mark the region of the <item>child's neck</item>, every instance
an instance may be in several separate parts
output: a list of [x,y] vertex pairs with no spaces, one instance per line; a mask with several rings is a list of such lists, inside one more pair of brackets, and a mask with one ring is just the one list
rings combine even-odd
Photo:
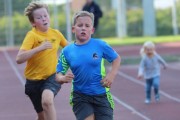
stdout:
[[86,40],[82,41],[84,40],[77,40],[74,42],[78,45],[82,45],[88,43],[90,39]]
[[38,29],[35,27],[34,27],[36,31],[40,32],[41,33],[45,33],[49,30],[48,29],[43,31]]
[[147,54],[148,57],[151,58],[155,55],[153,54]]

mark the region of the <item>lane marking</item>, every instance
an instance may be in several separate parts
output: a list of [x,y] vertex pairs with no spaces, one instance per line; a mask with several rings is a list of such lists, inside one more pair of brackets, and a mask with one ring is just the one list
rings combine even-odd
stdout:
[[[142,82],[124,73],[119,71],[118,74],[119,75],[135,83],[140,85],[144,86],[146,85]],[[160,89],[160,94],[161,94],[168,98],[177,102],[180,102],[180,99],[177,98],[172,96],[165,92],[161,90]]]
[[[145,120],[151,120],[151,119],[137,111],[136,109],[129,105],[124,102],[114,95],[112,94],[114,101],[116,101],[118,104],[123,106],[131,111],[135,114],[144,119]],[[108,67],[108,69],[109,69],[109,68]]]
[[3,53],[6,59],[9,63],[11,67],[15,73],[18,78],[18,79],[24,87],[25,83],[25,81],[18,71],[18,70],[14,64],[7,51],[5,50],[3,50]]
[[118,98],[116,96],[112,95],[114,100],[119,104],[120,104],[131,111],[135,114],[137,114],[137,115],[145,120],[151,120],[151,119],[144,115],[139,112],[134,108],[122,101]]

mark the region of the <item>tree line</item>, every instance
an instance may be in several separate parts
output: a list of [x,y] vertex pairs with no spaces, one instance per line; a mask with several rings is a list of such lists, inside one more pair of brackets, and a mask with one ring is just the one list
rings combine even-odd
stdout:
[[[28,20],[23,14],[24,9],[26,5],[30,2],[22,0],[16,0],[16,2],[13,0],[13,27],[15,42],[15,44],[20,44],[23,40],[25,35],[30,28],[31,30],[31,25],[30,25]],[[143,28],[143,10],[140,3],[138,2],[137,1],[141,1],[142,0],[138,0],[134,3],[128,4],[127,9],[126,15],[127,17],[127,32],[128,36],[142,36]],[[110,0],[107,0],[107,2],[103,2],[99,1],[98,3],[102,6],[102,4],[106,4],[102,8],[104,14],[102,18],[100,19],[100,23],[96,34],[94,35],[97,37],[115,37],[116,35],[116,10],[114,9],[108,9],[112,6],[108,5],[110,4]],[[173,35],[171,7],[166,9],[157,9],[156,12],[156,25],[157,35]],[[65,16],[66,18],[65,11],[65,5],[59,5],[58,8],[58,15],[59,29],[65,36],[66,34],[66,21]],[[0,45],[5,45],[6,43],[5,39],[6,35],[6,28],[7,20],[7,16],[1,13],[0,14],[1,19],[0,20]],[[179,1],[177,5],[176,4],[177,10],[178,27],[180,31],[180,14],[179,9],[180,11],[180,6]],[[51,24],[53,28],[53,22],[54,20],[52,11],[53,7],[54,6],[50,6]],[[3,2],[1,0],[0,2],[0,6],[3,6]],[[3,7],[0,7],[2,12]],[[137,6],[132,8],[132,6]],[[133,0],[128,0],[131,1]]]

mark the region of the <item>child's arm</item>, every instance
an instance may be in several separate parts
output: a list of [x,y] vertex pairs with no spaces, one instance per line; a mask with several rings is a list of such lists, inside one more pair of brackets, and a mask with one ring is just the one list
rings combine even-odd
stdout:
[[157,54],[158,59],[159,63],[161,63],[164,69],[168,68],[167,67],[167,64],[163,58],[161,56]]
[[120,66],[120,57],[119,54],[115,60],[113,60],[112,65],[112,66],[111,70],[101,82],[102,84],[103,82],[103,86],[108,87],[110,87],[115,78],[116,75]]
[[56,69],[56,81],[60,83],[60,84],[67,83],[71,82],[74,77],[73,73],[69,72],[67,72],[69,68],[69,66],[64,54],[64,49],[63,49],[60,56],[59,55],[58,63]]
[[61,84],[65,83],[69,83],[73,80],[74,76],[72,73],[69,72],[64,75],[61,73],[57,73],[56,76],[56,81]]
[[143,78],[144,66],[144,59],[142,57],[142,59],[139,66],[138,75],[138,79],[142,79]]
[[39,52],[47,49],[51,49],[52,48],[52,44],[50,42],[46,41],[42,43],[43,44],[39,46],[30,50],[19,50],[18,55],[17,53],[16,60],[17,64],[20,64],[25,62],[29,59],[35,54]]

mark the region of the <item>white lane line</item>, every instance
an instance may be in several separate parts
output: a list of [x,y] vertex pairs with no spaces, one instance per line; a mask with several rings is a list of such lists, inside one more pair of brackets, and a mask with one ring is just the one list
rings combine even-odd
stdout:
[[3,49],[3,53],[5,57],[9,63],[15,73],[22,85],[25,85],[25,81],[18,71],[18,70],[14,64],[8,53],[4,50]]
[[134,110],[136,109],[134,108],[122,101],[116,97],[117,96],[112,95],[114,100],[119,104],[123,105],[123,106],[131,111],[135,114],[137,114],[137,115],[145,120],[151,120],[151,119],[137,111],[138,110]]
[[[118,72],[118,76],[119,75],[135,83],[140,85],[144,86],[146,85],[142,82],[126,74],[122,72]],[[165,92],[161,90],[160,89],[160,94],[161,94],[168,98],[177,102],[180,102],[180,99],[177,98],[172,96]]]
[[[137,111],[136,109],[122,101],[117,97],[116,96],[112,94],[114,101],[115,101],[119,104],[123,106],[131,111],[137,115],[145,120],[151,120],[151,119]],[[110,69],[110,67],[107,68]]]

